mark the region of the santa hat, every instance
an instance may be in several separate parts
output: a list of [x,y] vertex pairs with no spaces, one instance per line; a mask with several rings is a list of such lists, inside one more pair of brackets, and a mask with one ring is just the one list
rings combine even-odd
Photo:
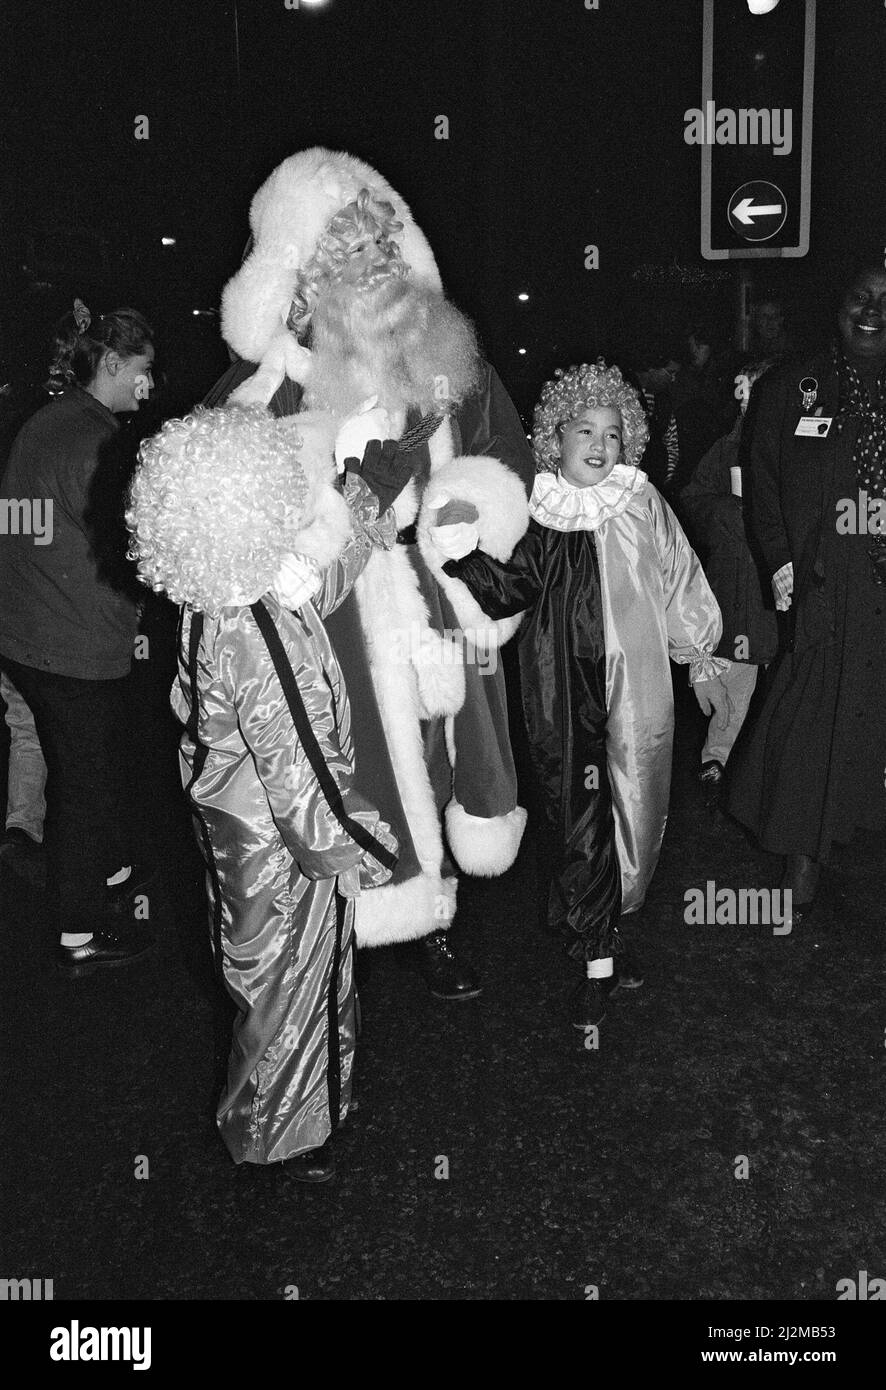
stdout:
[[439,290],[442,282],[429,244],[404,201],[379,173],[360,160],[345,153],[314,147],[288,158],[275,169],[254,196],[249,213],[254,245],[240,268],[225,287],[222,298],[221,325],[224,339],[240,357],[260,364],[270,377],[285,374],[299,381],[307,356],[285,327],[299,272],[313,256],[321,236],[334,216],[366,187],[374,200],[390,202],[404,228],[395,238],[416,283]]

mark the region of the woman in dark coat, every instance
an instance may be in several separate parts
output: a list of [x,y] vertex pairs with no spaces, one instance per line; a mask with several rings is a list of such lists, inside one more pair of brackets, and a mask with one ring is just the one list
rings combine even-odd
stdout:
[[859,272],[847,286],[838,315],[839,338],[828,351],[784,364],[766,375],[752,395],[749,481],[752,523],[772,577],[778,607],[791,609],[791,639],[757,724],[737,762],[728,809],[752,830],[766,850],[787,856],[783,886],[793,891],[794,918],[812,903],[822,865],[834,841],[848,842],[856,828],[886,829],[884,770],[886,760],[886,591],[883,587],[886,538],[869,534],[868,504],[886,496],[886,270],[875,264]]

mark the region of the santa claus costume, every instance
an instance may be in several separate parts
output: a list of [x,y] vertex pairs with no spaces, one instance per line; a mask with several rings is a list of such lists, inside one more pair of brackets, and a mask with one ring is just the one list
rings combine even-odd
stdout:
[[208,405],[227,399],[265,405],[280,417],[306,409],[328,411],[337,425],[368,400],[385,413],[390,433],[414,461],[411,482],[395,503],[399,543],[389,552],[375,551],[351,594],[326,624],[345,678],[352,708],[357,786],[369,793],[400,842],[400,861],[391,883],[361,896],[356,917],[357,941],[364,947],[416,940],[419,963],[435,995],[455,999],[472,998],[481,991],[446,939],[456,907],[456,870],[483,876],[501,875],[515,862],[525,824],[509,741],[504,679],[497,651],[516,631],[515,620],[492,621],[484,615],[463,583],[443,573],[442,560],[479,544],[503,562],[526,530],[534,464],[519,417],[493,369],[481,359],[471,325],[445,297],[431,249],[400,195],[373,168],[345,154],[314,147],[285,160],[257,191],[251,207],[252,249],[222,295],[222,332],[238,360],[210,394]]

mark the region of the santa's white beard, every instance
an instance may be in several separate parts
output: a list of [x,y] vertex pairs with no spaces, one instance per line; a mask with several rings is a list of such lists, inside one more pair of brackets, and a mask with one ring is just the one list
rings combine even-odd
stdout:
[[319,303],[311,324],[311,369],[305,389],[306,408],[325,410],[342,420],[373,396],[393,415],[402,417],[409,408],[416,408],[422,415],[442,411],[471,394],[479,382],[479,351],[473,326],[442,294],[421,289],[405,281],[389,282],[368,293],[357,293],[351,286],[333,290]]

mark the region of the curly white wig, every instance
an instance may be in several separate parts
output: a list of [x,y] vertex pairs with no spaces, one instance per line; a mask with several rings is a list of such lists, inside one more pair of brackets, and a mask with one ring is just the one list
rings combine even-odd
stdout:
[[649,437],[646,415],[637,392],[625,382],[617,366],[608,367],[600,357],[594,366],[583,364],[566,370],[558,369],[553,379],[544,385],[534,415],[532,442],[538,471],[557,472],[561,455],[560,427],[575,418],[586,408],[612,407],[618,410],[623,425],[625,461],[629,464],[639,463]]
[[132,534],[129,555],[136,562],[141,583],[197,610],[213,614],[225,607],[252,603],[270,588],[285,553],[293,550],[293,536],[304,522],[311,485],[299,458],[301,439],[289,423],[273,418],[262,407],[200,409],[183,419],[172,419],[140,447],[139,464],[131,486],[126,522]]
[[307,331],[317,305],[329,290],[343,282],[349,285],[354,294],[366,293],[385,280],[409,277],[409,267],[405,264],[396,236],[404,227],[396,217],[393,206],[385,200],[373,200],[369,189],[364,189],[333,217],[320,238],[312,257],[299,272],[286,325],[300,337]]

